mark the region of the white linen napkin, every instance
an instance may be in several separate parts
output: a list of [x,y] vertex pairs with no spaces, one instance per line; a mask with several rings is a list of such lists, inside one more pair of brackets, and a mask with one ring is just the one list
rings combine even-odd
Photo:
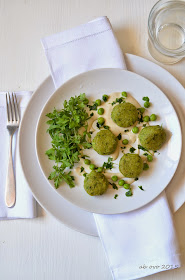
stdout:
[[[104,247],[113,278],[116,280],[122,280],[135,279],[161,271],[175,268],[180,266],[179,254],[179,250],[175,232],[173,225],[173,221],[164,191],[160,196],[151,203],[144,207],[135,211],[128,213],[116,215],[106,215],[94,214],[100,238]],[[102,17],[88,23],[66,31],[42,39],[43,46],[50,68],[54,83],[57,88],[64,82],[75,75],[90,70],[97,68],[117,68],[126,69],[125,61],[120,48],[112,30],[110,23],[107,17]]]
[[[34,218],[36,215],[36,202],[31,193],[27,185],[21,166],[19,157],[17,131],[16,132],[13,138],[13,144],[12,142],[13,147],[12,151],[14,160],[14,166],[16,182],[16,202],[14,207],[8,208],[5,204],[5,189],[8,160],[9,142],[9,134],[6,128],[7,120],[6,105],[6,101],[5,92],[0,92],[0,148],[1,146],[0,153],[0,180],[1,184],[0,189],[0,220],[12,219],[25,218]],[[19,111],[22,118],[22,116],[24,111],[30,99],[32,92],[16,92],[17,100],[18,101],[20,110]]]

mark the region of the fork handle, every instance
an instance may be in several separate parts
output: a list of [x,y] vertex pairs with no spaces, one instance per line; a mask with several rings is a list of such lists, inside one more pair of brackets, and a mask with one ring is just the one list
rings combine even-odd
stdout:
[[12,139],[13,135],[10,135],[9,152],[8,166],[6,182],[5,195],[5,202],[7,207],[12,207],[15,203],[15,196],[16,198],[15,191],[15,180],[13,167],[12,152]]

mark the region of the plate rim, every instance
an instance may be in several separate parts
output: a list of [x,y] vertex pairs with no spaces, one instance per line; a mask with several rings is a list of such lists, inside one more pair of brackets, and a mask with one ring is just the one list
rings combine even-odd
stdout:
[[180,146],[179,157],[174,170],[173,174],[168,182],[164,188],[154,197],[149,200],[144,204],[138,207],[132,208],[132,210],[130,210],[122,212],[110,213],[112,212],[95,212],[91,210],[84,208],[73,202],[55,190],[49,181],[49,183],[51,188],[61,197],[75,206],[80,208],[82,210],[92,213],[109,215],[113,215],[127,213],[134,211],[146,206],[148,204],[152,202],[156,198],[166,189],[168,185],[171,181],[175,174],[179,164],[181,158],[182,152],[182,130],[181,123],[175,108],[174,107],[167,95],[156,85],[151,81],[137,73],[128,70],[117,68],[97,68],[99,69],[95,69],[84,72],[72,77],[64,83],[57,89],[56,89],[53,93],[47,100],[42,108],[37,121],[35,132],[35,148],[37,160],[42,173],[47,181],[48,179],[44,171],[40,162],[38,151],[38,128],[40,121],[42,115],[44,110],[47,105],[61,89],[62,88],[66,86],[66,84],[73,82],[73,80],[80,79],[80,77],[89,73],[101,71],[111,71],[128,72],[132,75],[138,77],[145,80],[149,83],[155,88],[160,91],[162,95],[164,95],[173,109],[176,117],[180,132]]

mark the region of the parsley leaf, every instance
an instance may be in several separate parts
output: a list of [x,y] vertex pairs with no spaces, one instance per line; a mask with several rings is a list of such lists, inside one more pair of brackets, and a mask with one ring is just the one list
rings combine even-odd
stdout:
[[117,137],[118,140],[121,140],[122,137],[120,132],[119,135]]
[[115,194],[114,199],[117,199],[118,195],[119,194]]
[[128,191],[124,194],[128,197],[132,196],[133,195],[131,190]]
[[[46,151],[46,154],[50,160],[54,160],[55,164],[53,167],[54,171],[49,175],[49,180],[53,180],[56,188],[58,188],[62,181],[65,181],[70,187],[74,187],[74,177],[64,171],[66,168],[71,169],[73,168],[75,163],[79,162],[82,148],[91,148],[92,144],[86,139],[91,137],[91,134],[87,130],[87,121],[89,118],[89,116],[85,109],[87,99],[85,93],[78,96],[72,97],[67,101],[65,100],[63,104],[64,108],[61,110],[54,110],[46,115],[50,119],[47,121],[48,127],[47,132],[50,134],[52,147]],[[85,129],[83,133],[78,132],[82,126]]]
[[109,129],[109,126],[104,126],[104,129]]
[[118,188],[116,184],[114,183],[108,182],[112,185],[113,189],[119,190],[118,189]]
[[116,104],[117,103],[121,104],[119,103],[125,103],[125,97],[119,97],[121,98],[116,98],[116,100],[111,103],[112,106]]
[[143,186],[138,186],[143,192],[145,190],[141,187]]
[[55,165],[56,166],[53,166],[54,171],[50,173],[49,177],[48,178],[49,180],[53,180],[54,182],[55,188],[57,189],[62,181],[64,180],[70,187],[71,188],[73,188],[75,186],[74,183],[74,177],[70,175],[71,172],[66,173],[64,171],[63,173],[63,168],[59,167]]
[[142,146],[140,145],[138,145],[138,149],[145,151],[149,152],[148,151],[148,150]]
[[132,152],[133,154],[136,149],[133,147],[131,147],[130,150],[131,154]]
[[114,163],[112,162],[113,160],[113,158],[109,157],[107,162],[104,162],[102,167],[106,169],[110,169],[110,170],[114,167]]
[[104,102],[107,102],[108,98],[108,95],[103,95],[102,98]]
[[95,110],[96,112],[98,105],[95,101],[93,104],[94,105],[87,105],[87,107],[89,107],[90,112],[91,110]]
[[142,100],[144,101],[148,101],[148,103],[150,99],[148,98],[150,97],[143,97]]
[[80,169],[81,171],[79,172],[83,172],[84,171],[84,167],[82,165]]
[[[140,145],[138,145],[138,149],[145,151],[152,155],[149,151],[149,150]],[[147,156],[149,154],[145,153],[143,155]],[[155,151],[154,152],[155,154]]]

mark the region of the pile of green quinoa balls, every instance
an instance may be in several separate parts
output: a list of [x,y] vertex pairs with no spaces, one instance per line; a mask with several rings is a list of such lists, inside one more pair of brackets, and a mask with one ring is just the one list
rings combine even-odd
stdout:
[[[162,126],[157,125],[149,126],[148,122],[157,120],[157,116],[154,114],[142,116],[144,115],[146,109],[150,107],[150,102],[149,97],[144,97],[142,98],[144,102],[143,107],[137,109],[133,104],[126,102],[127,92],[121,92],[121,97],[116,99],[111,105],[115,105],[112,110],[111,115],[112,120],[120,127],[125,128],[125,132],[129,131],[128,127],[134,126],[131,131],[135,134],[138,134],[140,144],[137,148],[144,151],[143,156],[145,156],[147,160],[143,161],[140,155],[134,153],[135,148],[130,148],[130,153],[124,153],[119,162],[119,170],[122,175],[127,178],[132,178],[136,181],[143,170],[148,170],[149,166],[147,162],[153,161],[153,154],[161,148],[166,139],[166,133]],[[114,175],[111,177],[111,181],[108,181],[106,177],[103,173],[106,169],[113,169],[113,164],[110,159],[108,167],[106,168],[104,164],[102,167],[97,167],[93,164],[92,164],[90,159],[84,159],[84,163],[89,166],[91,172],[88,174],[84,172],[84,188],[87,193],[92,196],[95,196],[104,194],[111,183],[113,189],[118,190],[118,186],[122,187],[127,190],[125,195],[129,197],[133,195],[131,185],[122,179],[118,179],[118,176]],[[92,143],[92,147],[99,155],[111,155],[117,148],[118,141],[122,141],[123,147],[121,147],[123,152],[126,147],[129,143],[129,139],[120,139],[122,138],[121,134],[117,136],[114,135],[109,128],[109,126],[105,126],[105,120],[102,115],[104,114],[104,109],[100,107],[102,103],[102,100],[107,103],[109,96],[107,95],[103,95],[102,99],[99,99],[94,102],[95,108],[100,116],[97,120],[97,126],[100,130],[93,139]],[[136,122],[140,123],[144,123],[141,130],[139,128],[136,124]],[[114,198],[118,198],[118,194],[115,194]],[[138,187],[143,191],[142,185]]]

